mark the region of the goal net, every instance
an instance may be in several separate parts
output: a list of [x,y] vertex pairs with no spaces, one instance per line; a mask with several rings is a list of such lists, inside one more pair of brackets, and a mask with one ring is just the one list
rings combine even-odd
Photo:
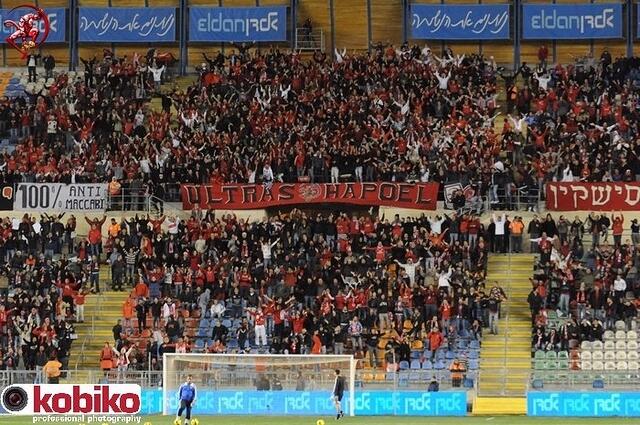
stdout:
[[353,417],[355,406],[355,384],[356,362],[351,355],[289,355],[253,354],[190,354],[166,353],[163,360],[163,411],[165,415],[174,414],[178,406],[178,389],[190,374],[197,388],[197,397],[192,415],[335,415],[335,409],[331,398],[335,382],[335,369],[340,370],[340,375],[345,377],[346,386],[342,403],[342,411]]

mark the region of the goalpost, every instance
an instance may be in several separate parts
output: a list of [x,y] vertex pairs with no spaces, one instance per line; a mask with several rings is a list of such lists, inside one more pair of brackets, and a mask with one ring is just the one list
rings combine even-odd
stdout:
[[271,354],[230,354],[164,353],[163,358],[163,415],[175,414],[177,403],[177,391],[191,374],[198,391],[194,414],[275,415],[324,415],[335,414],[330,400],[335,380],[334,370],[339,369],[346,382],[345,396],[342,401],[345,413],[353,417],[355,413],[355,392],[356,360],[350,355],[293,355]]

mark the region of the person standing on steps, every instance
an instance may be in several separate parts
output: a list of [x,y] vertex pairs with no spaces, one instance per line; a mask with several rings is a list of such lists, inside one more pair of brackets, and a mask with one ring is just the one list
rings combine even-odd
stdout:
[[37,60],[40,59],[41,55],[39,54],[29,54],[26,58],[26,64],[28,72],[28,82],[36,82],[37,80],[37,74],[36,70],[37,64]]

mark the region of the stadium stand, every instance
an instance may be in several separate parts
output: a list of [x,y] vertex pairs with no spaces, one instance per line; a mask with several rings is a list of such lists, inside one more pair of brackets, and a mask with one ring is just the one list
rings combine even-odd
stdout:
[[[581,45],[554,42],[552,65],[546,47],[524,43],[516,70],[509,69],[513,53],[502,44],[458,43],[439,47],[401,41],[399,24],[367,18],[367,5],[376,13],[401,15],[400,1],[332,2],[301,2],[297,18],[309,18],[308,47],[293,51],[282,45],[189,46],[184,57],[198,76],[179,80],[161,52],[179,55],[175,42],[146,51],[133,46],[83,44],[75,72],[60,69],[71,59],[68,50],[56,45],[43,53],[35,82],[22,70],[0,72],[0,144],[0,184],[11,187],[20,183],[108,183],[110,216],[27,214],[0,223],[1,272],[7,286],[0,303],[0,371],[26,371],[23,381],[43,382],[42,366],[52,355],[61,361],[64,382],[81,382],[99,368],[100,382],[140,382],[159,387],[163,353],[352,354],[358,359],[358,386],[422,389],[434,378],[445,388],[475,389],[479,395],[518,395],[497,409],[493,399],[477,398],[473,412],[520,413],[526,389],[634,388],[640,373],[638,332],[640,227],[628,214],[595,212],[572,219],[540,212],[549,185],[567,183],[632,183],[640,181],[637,99],[640,77],[638,57],[622,57],[620,43],[590,43],[599,54],[576,62],[568,59]],[[173,211],[167,203],[180,201],[180,184],[256,183],[267,188],[278,183],[380,182],[440,183],[438,212],[387,216],[374,210],[318,207],[291,208],[248,219],[212,211]],[[108,6],[142,6],[150,2],[123,0]],[[15,64],[14,52],[3,49],[4,64]],[[80,6],[107,6],[105,1],[83,0]],[[173,0],[155,0],[151,5],[176,6]],[[369,25],[369,34],[351,29]],[[224,5],[245,5],[239,0]]]
[[[436,232],[434,226],[442,224],[439,218],[372,220],[365,216],[310,217],[295,209],[291,214],[274,217],[267,221],[248,223],[230,216],[221,219],[209,214],[200,218],[194,216],[178,227],[176,234],[142,230],[142,240],[149,232],[154,245],[141,252],[138,266],[141,275],[132,276],[130,283],[136,283],[130,298],[124,301],[122,326],[114,327],[115,352],[126,352],[136,345],[149,354],[152,362],[160,362],[162,352],[352,353],[362,360],[360,367],[372,371],[362,376],[365,382],[378,382],[378,377],[395,379],[395,371],[410,382],[436,377],[450,383],[449,372],[456,359],[464,359],[471,385],[479,364],[479,351],[483,324],[487,322],[489,304],[502,301],[499,288],[495,287],[487,294],[483,288],[486,263],[485,242],[481,239],[471,250],[467,243],[445,245],[446,229]],[[139,251],[127,234],[141,234],[140,229],[146,229],[145,221],[128,224],[133,227],[123,235],[116,235],[113,246],[123,246],[125,255]],[[111,267],[124,268],[123,259],[115,259]],[[176,254],[165,261],[167,248]],[[113,259],[123,254],[115,250],[110,255]],[[111,276],[123,276],[121,271],[113,272]],[[410,234],[416,239],[405,244]]]
[[[590,386],[596,380],[603,380],[609,385],[627,385],[637,378],[638,354],[637,328],[638,286],[637,268],[638,264],[638,245],[614,236],[614,245],[610,245],[608,240],[609,224],[613,224],[613,235],[621,235],[624,216],[616,214],[612,216],[591,214],[585,222],[575,220],[569,231],[559,236],[555,220],[549,215],[547,230],[532,246],[541,253],[531,282],[532,288],[528,298],[533,324],[532,351],[533,380],[539,385],[575,383]],[[583,237],[591,235],[591,249],[583,249]]]

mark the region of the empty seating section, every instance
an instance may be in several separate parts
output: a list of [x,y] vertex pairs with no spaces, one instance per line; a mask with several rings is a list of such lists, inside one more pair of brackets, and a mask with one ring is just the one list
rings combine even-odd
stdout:
[[617,322],[615,331],[609,330],[604,332],[603,341],[583,341],[569,350],[553,351],[535,350],[533,354],[532,365],[533,372],[532,379],[542,381],[544,385],[553,384],[563,385],[567,384],[591,386],[595,380],[602,380],[608,386],[621,386],[636,385],[640,376],[640,355],[637,331],[620,329],[625,326],[624,322]]

